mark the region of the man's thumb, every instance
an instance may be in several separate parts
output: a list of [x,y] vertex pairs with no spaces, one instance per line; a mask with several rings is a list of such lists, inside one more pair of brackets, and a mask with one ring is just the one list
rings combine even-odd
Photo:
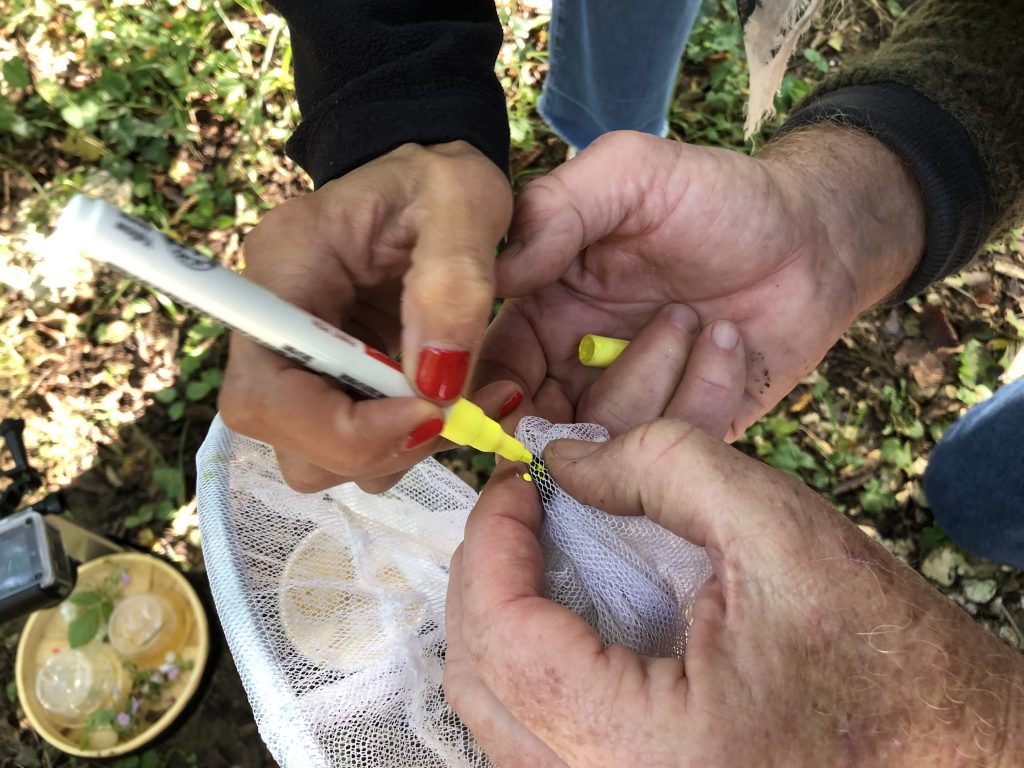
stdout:
[[636,428],[603,444],[564,440],[551,442],[544,453],[544,462],[558,485],[577,500],[615,515],[644,515],[683,538],[701,546],[718,547],[738,534],[755,529],[773,506],[772,497],[787,480],[774,471],[694,427],[680,420],[662,419]]

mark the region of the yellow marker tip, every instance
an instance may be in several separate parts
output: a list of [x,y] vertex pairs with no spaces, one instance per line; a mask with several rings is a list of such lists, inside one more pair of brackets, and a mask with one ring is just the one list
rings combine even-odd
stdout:
[[496,453],[509,460],[526,463],[532,462],[534,457],[519,441],[504,432],[499,423],[490,418],[475,404],[460,398],[451,407],[441,435],[459,445],[469,445],[479,450]]

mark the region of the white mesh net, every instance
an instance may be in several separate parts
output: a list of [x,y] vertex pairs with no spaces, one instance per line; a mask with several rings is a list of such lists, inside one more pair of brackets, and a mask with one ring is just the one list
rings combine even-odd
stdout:
[[[448,565],[478,494],[432,458],[415,466],[393,490],[375,497],[348,483],[321,494],[301,495],[285,486],[270,447],[232,433],[216,419],[198,457],[199,515],[205,561],[220,620],[265,742],[283,768],[333,766],[414,768],[491,765],[444,699],[441,684],[445,648],[444,611]],[[549,596],[585,617],[608,643],[621,643],[645,655],[682,655],[693,597],[712,569],[703,550],[681,540],[645,518],[615,517],[576,502],[544,475],[536,478],[546,514],[541,540],[546,556],[546,585]],[[605,441],[608,433],[594,425],[554,425],[532,418],[522,420],[517,435],[536,456],[550,440],[566,437]]]
[[[647,656],[682,656],[689,627],[690,610],[697,591],[712,571],[704,550],[674,535],[645,517],[617,517],[580,503],[560,489],[547,474],[536,478],[546,514],[540,540],[545,554],[545,587],[548,596],[587,619],[607,644],[621,644]],[[521,420],[516,436],[537,456],[552,439],[571,438],[601,442],[608,440],[607,430],[594,424],[554,425],[536,417]]]

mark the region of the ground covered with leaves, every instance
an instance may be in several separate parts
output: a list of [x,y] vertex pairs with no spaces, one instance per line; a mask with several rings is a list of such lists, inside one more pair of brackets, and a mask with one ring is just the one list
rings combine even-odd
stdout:
[[[299,121],[290,69],[291,51],[284,19],[258,0],[140,2],[133,0],[0,0],[0,415],[25,418],[27,448],[49,491],[64,488],[74,520],[175,562],[202,587],[204,571],[195,511],[195,453],[213,416],[226,353],[226,331],[161,294],[84,263],[41,254],[37,247],[69,196],[80,191],[103,197],[234,268],[242,266],[240,242],[264,210],[309,188],[308,179],[284,156],[283,143]],[[815,371],[741,442],[744,449],[802,478],[1012,646],[1024,648],[1021,574],[961,552],[934,523],[919,481],[936,440],[965,409],[1024,372],[1024,235],[1018,233],[911,303],[877,310],[859,320]],[[672,134],[683,141],[750,150],[741,140],[747,76],[732,2],[707,0],[688,49],[671,114]],[[512,173],[517,187],[564,161],[565,147],[539,120],[534,109],[546,69],[546,7],[499,2],[507,36],[496,68],[508,95],[513,144]],[[171,737],[120,766],[270,765],[227,652],[220,652],[208,692],[195,714]],[[818,23],[784,83],[778,104],[782,115],[829,69],[886,38],[905,10],[896,0],[855,0]],[[0,766],[83,766],[48,746],[27,727],[11,681],[19,625],[0,627]],[[460,452],[449,459],[457,473],[478,486],[489,470],[487,459]]]

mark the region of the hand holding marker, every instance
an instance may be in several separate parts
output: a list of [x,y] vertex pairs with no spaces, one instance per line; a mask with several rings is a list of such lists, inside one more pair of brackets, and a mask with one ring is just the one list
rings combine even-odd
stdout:
[[[60,217],[53,237],[55,243],[112,266],[206,314],[275,351],[319,373],[325,374],[371,397],[416,397],[399,364],[379,351],[276,296],[268,290],[167,237],[107,203],[79,195],[72,198]],[[461,398],[444,409],[446,417],[441,435],[452,442],[495,453],[513,461],[533,462],[533,455],[474,404]]]

